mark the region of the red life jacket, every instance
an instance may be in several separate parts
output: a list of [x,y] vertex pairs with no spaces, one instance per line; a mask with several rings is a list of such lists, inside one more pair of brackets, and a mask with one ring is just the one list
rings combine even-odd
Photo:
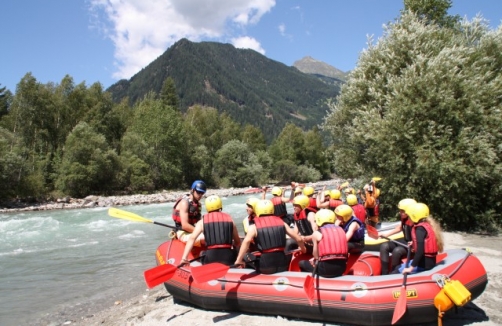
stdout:
[[277,216],[282,217],[286,215],[287,213],[287,209],[285,204],[282,200],[282,197],[280,196],[274,196],[271,200],[274,206],[274,215]]
[[283,220],[279,217],[270,215],[268,216],[263,216],[255,219],[255,224],[257,231],[257,237],[255,238],[255,242],[260,252],[265,253],[279,251],[284,251],[286,244],[286,233],[285,226]]
[[432,257],[436,256],[438,252],[438,248],[436,240],[436,236],[432,227],[429,223],[425,222],[421,222],[413,226],[412,230],[412,234],[413,248],[416,253],[417,249],[416,229],[418,226],[422,227],[426,230],[427,234],[424,245],[424,255],[428,257]]
[[211,212],[203,216],[204,230],[203,232],[206,244],[208,249],[223,248],[231,248],[232,244],[233,236],[233,222],[232,218],[228,214],[221,212]]
[[333,210],[333,212],[336,208],[337,207],[343,204],[343,201],[339,199],[330,199],[329,204],[329,209]]
[[309,200],[309,204],[307,208],[314,212],[314,213],[318,211],[319,208],[317,206],[317,202],[316,198],[310,197]]
[[333,224],[329,224],[320,228],[319,231],[322,235],[322,239],[318,244],[319,259],[320,261],[336,259],[348,259],[348,245],[345,234],[344,230],[340,227]]
[[188,196],[183,196],[177,200],[173,208],[172,218],[176,224],[177,230],[182,230],[181,218],[179,209],[175,209],[181,200],[187,200],[188,204],[188,221],[191,225],[195,225],[201,218],[201,207],[200,203],[193,200]]
[[309,212],[305,209],[298,214],[295,213],[293,216],[298,229],[300,234],[304,236],[312,235],[313,231],[312,226],[310,221],[307,218],[307,213]]
[[352,206],[351,206],[353,210],[354,214],[361,222],[366,223],[366,210],[363,205],[359,204],[357,204]]

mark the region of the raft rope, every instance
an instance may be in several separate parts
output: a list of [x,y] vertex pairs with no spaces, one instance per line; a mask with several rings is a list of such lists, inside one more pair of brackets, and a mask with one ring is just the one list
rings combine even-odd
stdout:
[[[245,284],[258,285],[275,285],[279,284],[276,281],[272,282],[261,282],[242,280],[238,280],[236,281],[225,279],[225,283]],[[337,292],[353,292],[360,291],[360,289],[354,288],[346,288],[348,287],[340,288],[326,288],[318,287],[317,290]],[[462,259],[458,265],[447,277],[452,277],[465,263],[472,253],[466,250],[466,256]],[[370,291],[383,289],[394,288],[396,287],[395,283],[394,285],[390,285],[373,287],[368,287],[366,290]],[[437,284],[436,280],[430,280],[426,281],[407,282],[407,285],[412,285],[428,283],[432,283]],[[285,285],[291,286],[297,288],[303,288],[303,284],[299,284],[285,283]]]

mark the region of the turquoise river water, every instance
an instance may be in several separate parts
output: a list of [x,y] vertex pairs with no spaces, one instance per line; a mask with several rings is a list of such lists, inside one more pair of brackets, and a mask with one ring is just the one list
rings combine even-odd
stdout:
[[[149,223],[133,222],[111,217],[107,214],[108,208],[41,211],[16,213],[0,213],[0,326],[47,324],[55,315],[61,318],[70,311],[78,311],[84,316],[101,307],[110,306],[116,300],[122,300],[147,289],[142,275],[145,270],[155,266],[154,254],[158,245],[168,239],[169,228]],[[133,212],[148,219],[172,225],[171,215],[173,203],[119,207],[118,208]],[[245,202],[251,195],[223,198],[223,211],[232,215],[242,234],[242,221],[246,215]]]

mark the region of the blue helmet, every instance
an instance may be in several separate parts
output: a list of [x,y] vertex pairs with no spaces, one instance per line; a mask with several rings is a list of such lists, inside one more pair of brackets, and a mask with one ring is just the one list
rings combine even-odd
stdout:
[[191,190],[195,190],[194,189],[199,192],[205,193],[206,191],[206,184],[201,180],[197,180],[192,183]]

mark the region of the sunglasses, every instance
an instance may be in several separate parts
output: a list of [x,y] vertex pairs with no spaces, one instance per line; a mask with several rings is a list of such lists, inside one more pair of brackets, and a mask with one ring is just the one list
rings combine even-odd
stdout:
[[206,192],[202,191],[195,190],[196,193],[202,195]]

